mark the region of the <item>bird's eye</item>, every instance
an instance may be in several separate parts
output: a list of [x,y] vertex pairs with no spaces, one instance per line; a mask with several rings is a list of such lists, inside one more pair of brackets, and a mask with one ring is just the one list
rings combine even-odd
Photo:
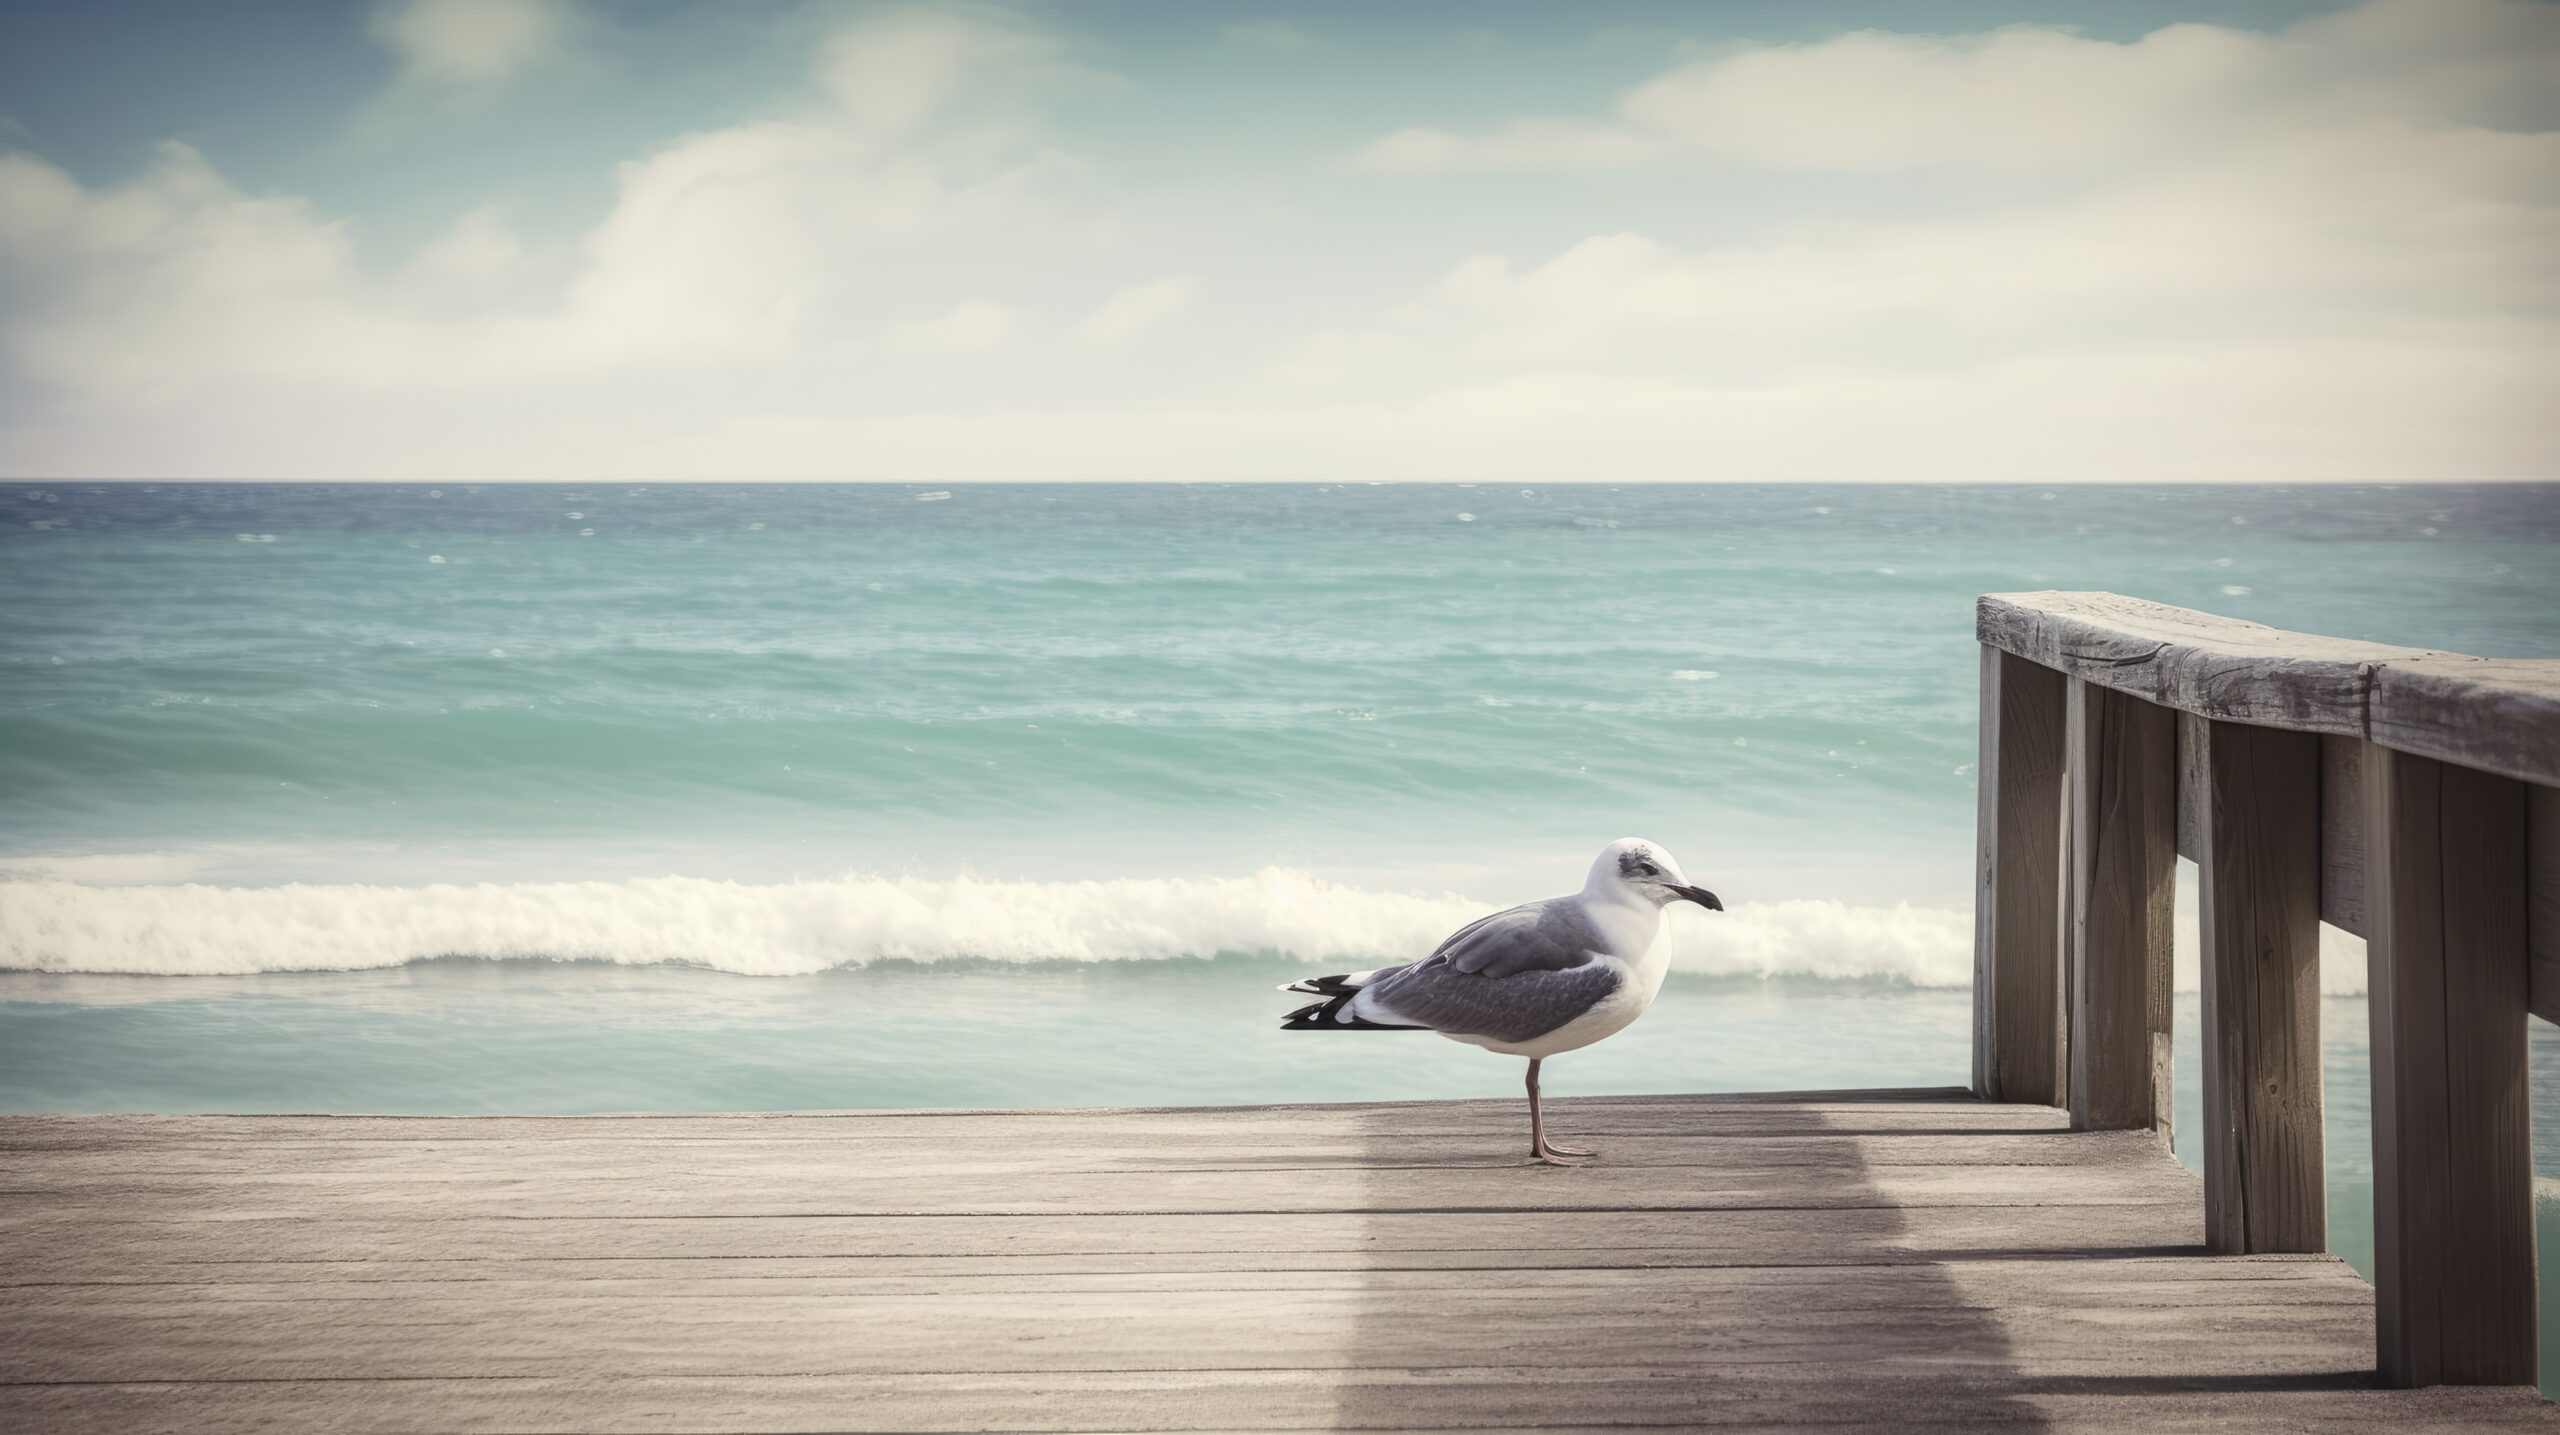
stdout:
[[1636,863],[1633,869],[1633,875],[1644,877],[1653,877],[1659,875],[1658,869],[1648,863]]

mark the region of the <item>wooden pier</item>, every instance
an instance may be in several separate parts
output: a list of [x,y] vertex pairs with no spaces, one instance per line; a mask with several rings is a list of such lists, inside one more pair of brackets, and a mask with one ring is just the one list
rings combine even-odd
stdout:
[[[2537,1341],[2524,1021],[2560,1007],[2560,667],[2340,643],[2092,593],[1986,598],[1974,1088],[1554,1102],[1554,1125],[1603,1152],[1585,1169],[1531,1166],[1517,1101],[1208,1109],[540,1118],[0,1117],[0,1430],[421,1432],[1598,1428],[2456,1430],[2560,1427],[2532,1387]],[[2366,935],[2371,952],[2378,1289],[2325,1253],[2316,940],[2323,919]],[[2168,1154],[2169,884],[2179,852],[2202,868],[2205,1092],[2201,1182]]]
[[1518,1101],[1201,1110],[591,1118],[12,1118],[0,1124],[9,1213],[0,1240],[0,1428],[30,1432],[1080,1430],[1717,1426],[1953,1431],[1996,1426],[2120,1431],[2560,1428],[2529,1389],[2385,1390],[2374,1381],[2372,1289],[2332,1256],[2207,1254],[2199,1183],[2143,1132],[2072,1132],[2066,1111],[1942,1091],[1559,1101],[1557,1126],[1602,1148],[1604,1163],[1572,1171],[1528,1165]]

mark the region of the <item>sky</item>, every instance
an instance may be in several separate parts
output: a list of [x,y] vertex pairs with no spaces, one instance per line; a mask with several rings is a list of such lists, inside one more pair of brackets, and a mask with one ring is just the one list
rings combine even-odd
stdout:
[[1368,4],[611,4],[563,0],[394,0],[381,4],[14,4],[0,8],[0,475],[36,479],[767,480],[2430,482],[2560,477],[2560,12],[2546,0],[2370,0],[2366,3]]

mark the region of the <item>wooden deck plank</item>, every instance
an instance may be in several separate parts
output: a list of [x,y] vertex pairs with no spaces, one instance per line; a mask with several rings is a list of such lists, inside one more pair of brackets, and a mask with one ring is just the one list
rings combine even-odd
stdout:
[[2062,1112],[1930,1092],[1555,1102],[1558,1124],[1604,1147],[1602,1165],[1560,1172],[1518,1163],[1515,1102],[1219,1110],[596,1118],[0,1118],[0,1427],[57,1430],[705,1431],[1015,1429],[1604,1428],[1691,1423],[1838,1429],[2560,1428],[2530,1391],[2375,1389],[2371,1288],[2329,1256],[2212,1257],[2203,1250],[2199,1185],[2142,1132],[2067,1134]]
[[699,1270],[889,1270],[904,1273],[1055,1271],[1475,1269],[1503,1270],[1799,1263],[1955,1262],[2015,1253],[2100,1258],[2181,1250],[2201,1242],[2200,1211],[2173,1205],[2093,1208],[1953,1207],[1904,1213],[1885,1208],[1721,1213],[1710,1223],[1684,1213],[1633,1213],[1598,1222],[1582,1211],[1480,1218],[1458,1236],[1424,1215],[1364,1218],[1351,1241],[1335,1217],[993,1218],[913,1224],[840,1219],[822,1221],[468,1222],[426,1227],[414,1222],[320,1227],[297,1221],[87,1229],[70,1222],[0,1238],[16,1252],[8,1277],[16,1282],[199,1279],[279,1280],[394,1271],[465,1279],[497,1267],[609,1274],[681,1264]]
[[1727,1424],[1759,1429],[1951,1432],[1985,1429],[2443,1432],[2548,1429],[2543,1408],[2528,1392],[2451,1387],[2414,1393],[2359,1389],[2346,1376],[2183,1383],[2171,1376],[2121,1381],[2053,1378],[2023,1392],[2006,1372],[1880,1361],[1859,1369],[1767,1367],[1746,1386],[1677,1387],[1647,1368],[1609,1364],[1521,1379],[1506,1370],[1456,1367],[1356,1373],[1322,1385],[1297,1372],[1118,1372],[1084,1375],[982,1373],[891,1377],[793,1376],[755,1379],[751,1399],[735,1380],[663,1377],[629,1380],[532,1378],[405,1382],[390,1390],[350,1382],[270,1382],[216,1386],[131,1384],[33,1389],[20,1398],[0,1389],[0,1413],[23,1417],[35,1429],[99,1428],[182,1429],[213,1435],[256,1430],[619,1432],[942,1430],[1231,1430],[1378,1429],[1599,1429]]

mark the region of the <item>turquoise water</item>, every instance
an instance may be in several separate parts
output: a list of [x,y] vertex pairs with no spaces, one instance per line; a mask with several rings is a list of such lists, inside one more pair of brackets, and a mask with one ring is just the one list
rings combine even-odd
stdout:
[[[1962,1083],[1968,1064],[1976,594],[2049,587],[2110,589],[2306,630],[2487,653],[2560,655],[2560,489],[1292,487],[434,487],[14,485],[0,502],[0,1110],[559,1111],[1231,1102],[1508,1094],[1517,1065],[1430,1038],[1288,1038],[1273,1029],[1286,976],[1409,957],[1484,907],[1570,888],[1603,841],[1635,833],[1666,843],[1730,910],[1673,914],[1674,977],[1644,1022],[1550,1071],[1559,1093]],[[2326,962],[2332,1227],[2340,1251],[2369,1264],[2371,1238],[2361,962],[2342,940]],[[2535,1026],[2537,1120],[2560,1114],[2560,1047]],[[2181,1011],[2181,1101],[2195,1102],[2192,997]]]
[[[11,1109],[564,1113],[1048,1105],[1214,1104],[1517,1094],[1522,1064],[1428,1035],[1282,1037],[1275,1017],[1291,1003],[1274,989],[1302,971],[1284,958],[1231,958],[1218,961],[889,964],[796,977],[745,977],[690,968],[442,961],[383,971],[188,979],[0,974],[0,1076]],[[1617,1039],[1554,1063],[1546,1088],[1554,1094],[1726,1090],[1758,1086],[1945,1084],[1967,1061],[1971,1004],[1965,991],[1681,976],[1653,1012]]]
[[1678,933],[1689,970],[1966,981],[1975,679],[1970,607],[1984,590],[2102,587],[2323,632],[2500,653],[2560,652],[2560,488],[2162,489],[1331,486],[677,487],[0,486],[0,490],[0,871],[0,968],[209,972],[380,965],[445,954],[680,960],[753,972],[813,971],[882,957],[1073,959],[1284,951],[1330,961],[1426,940],[1475,906],[1569,887],[1601,843],[1632,832],[1664,842],[1735,907],[1730,923]]
[[1622,831],[1657,837],[1749,898],[1961,899],[1972,810],[1973,597],[2004,588],[2101,587],[2317,631],[2496,652],[2560,651],[2560,490],[1247,487],[815,487],[0,487],[0,860],[110,877],[393,882],[908,872],[1048,879],[1236,875],[1279,864],[1392,890],[1545,890]]

